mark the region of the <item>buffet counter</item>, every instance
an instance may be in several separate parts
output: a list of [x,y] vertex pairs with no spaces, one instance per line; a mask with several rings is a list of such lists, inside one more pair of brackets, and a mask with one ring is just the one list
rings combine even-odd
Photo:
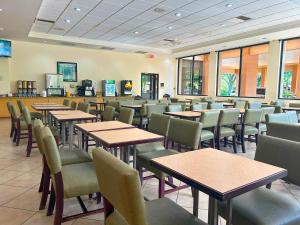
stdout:
[[[89,97],[0,97],[0,118],[5,118],[10,116],[8,111],[7,108],[6,102],[10,101],[14,103],[15,104],[17,104],[17,100],[22,100],[29,109],[31,111],[36,111],[30,106],[36,103],[57,103],[62,104],[64,99],[69,99],[70,101],[74,101],[78,103],[80,102],[84,102],[86,100],[84,99],[89,99]],[[103,100],[103,97],[97,97],[98,102],[99,101]],[[95,99],[95,97],[90,97],[92,100],[92,98]],[[123,97],[119,97],[117,98],[121,98]],[[111,98],[114,99],[114,98],[115,97]]]

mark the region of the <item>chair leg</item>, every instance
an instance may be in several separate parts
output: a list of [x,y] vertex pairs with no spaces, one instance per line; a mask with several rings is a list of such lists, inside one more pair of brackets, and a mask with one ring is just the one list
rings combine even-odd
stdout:
[[14,133],[14,123],[12,119],[11,121],[11,125],[10,138],[13,137]]
[[255,142],[257,146],[258,143],[258,134],[255,134]]
[[236,140],[236,136],[234,136],[236,135],[232,136],[233,148],[235,153],[237,153],[237,147]]
[[26,157],[30,157],[32,148],[32,141],[33,143],[32,136],[32,130],[28,130],[28,142],[26,152],[27,152]]
[[215,148],[215,142],[214,138],[210,140],[210,142],[211,148]]
[[164,196],[165,184],[165,180],[161,178],[159,178],[159,198],[163,198]]
[[[40,204],[39,210],[41,210],[45,209],[48,196],[49,192],[50,180],[50,176],[49,171],[46,170],[48,169],[44,169],[43,178],[43,187],[41,199]],[[50,196],[50,200],[51,202],[51,198],[52,192]],[[50,201],[49,203],[49,209],[50,207]],[[54,204],[53,207],[54,209]],[[52,212],[53,214],[53,211]]]
[[17,129],[15,127],[14,129],[13,142],[16,142],[17,136]]
[[141,185],[143,185],[143,168],[142,167],[138,167],[137,170],[138,170],[140,179]]
[[49,216],[53,215],[54,208],[55,204],[55,193],[54,188],[52,183],[51,187],[50,198],[48,207],[47,216]]
[[227,147],[228,139],[227,137],[224,137],[224,147]]
[[44,176],[44,172],[43,170],[42,174],[39,187],[38,191],[40,194],[43,190]]
[[20,129],[17,129],[16,140],[16,146],[19,146],[20,138],[21,133]]
[[63,213],[64,203],[64,199],[63,186],[62,188],[60,184],[56,184],[58,183],[56,180],[55,197],[55,203],[56,201],[55,208],[54,225],[61,225],[63,220]]
[[220,138],[218,137],[216,141],[217,147],[217,149],[221,150],[220,149]]
[[174,177],[168,176],[167,178],[170,183],[174,183],[173,178]]
[[245,139],[243,134],[241,137],[241,138],[242,152],[245,153]]

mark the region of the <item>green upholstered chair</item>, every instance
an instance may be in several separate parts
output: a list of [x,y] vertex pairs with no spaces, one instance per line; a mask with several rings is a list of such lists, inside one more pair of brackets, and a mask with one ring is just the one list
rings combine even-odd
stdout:
[[[99,189],[98,182],[95,171],[94,162],[89,162],[66,165],[62,166],[62,160],[59,153],[57,145],[53,136],[49,135],[43,138],[44,147],[44,153],[46,160],[50,173],[52,181],[51,193],[48,211],[49,215],[53,214],[54,206],[55,205],[54,225],[59,225],[64,222],[73,219],[101,212],[103,212],[103,209],[99,210],[89,211],[88,212],[80,197],[84,195],[89,195],[93,193],[99,193]],[[75,197],[77,198],[83,212],[83,213],[66,217],[63,217],[64,204],[64,200],[67,199],[74,198]],[[47,130],[48,134],[50,133],[50,130]],[[45,127],[46,130],[50,128]]]
[[170,99],[171,103],[178,103],[179,99],[177,98],[171,97]]
[[266,114],[273,114],[275,111],[275,107],[262,107],[261,110],[262,110],[261,119],[259,126],[259,133],[261,134],[267,132],[266,119]]
[[170,112],[177,112],[184,111],[184,110],[181,104],[169,104],[167,107],[167,111]]
[[[39,152],[40,152],[42,156],[43,168],[39,191],[42,192],[42,195],[39,209],[41,210],[44,209],[47,201],[50,181],[50,175],[47,163],[44,155],[45,147],[43,142],[43,138],[47,136],[52,136],[55,138],[57,144],[58,142],[57,137],[53,136],[53,133],[51,129],[47,129],[44,125],[41,120],[37,119],[33,121],[33,133],[35,137],[38,146]],[[59,152],[61,160],[62,166],[72,164],[87,162],[91,162],[92,160],[88,153],[81,150],[75,150],[69,151],[65,150]]]
[[162,98],[164,99],[159,99],[159,103],[167,104],[171,103],[171,100],[166,98]]
[[202,129],[201,133],[200,142],[209,141],[212,148],[215,148],[215,128],[217,127],[218,123],[219,114],[220,114],[219,110],[212,110],[210,111],[201,113],[200,121],[202,125]]
[[11,108],[11,105],[13,105],[13,103],[8,101],[6,103],[8,112],[9,112],[11,123],[10,137],[12,138],[14,134],[15,130],[14,121]]
[[234,104],[234,108],[243,109],[245,109],[246,105],[246,101],[244,101],[238,100],[240,101],[235,101]]
[[105,110],[101,113],[101,121],[110,121],[114,120],[115,110],[115,108],[111,106],[105,106]]
[[236,126],[239,122],[239,116],[240,112],[239,109],[224,109],[226,110],[221,110],[220,113],[217,127],[216,138],[217,143],[216,144],[218,149],[220,149],[220,140],[223,139],[225,140],[225,145],[227,140],[228,137],[232,137],[232,141],[233,147],[235,153],[237,152],[236,147],[236,135],[235,128]]
[[260,109],[262,107],[262,103],[258,102],[249,102],[247,101],[246,105],[246,109]]
[[[167,175],[159,170],[152,166],[150,162],[152,159],[168,155],[179,154],[178,151],[182,151],[183,148],[187,150],[194,150],[199,148],[200,136],[202,127],[201,123],[192,121],[179,119],[175,118],[171,118],[170,121],[168,133],[167,137],[167,150],[157,151],[153,151],[137,155],[137,167],[140,173],[141,181],[143,180],[142,171],[143,173],[143,168],[155,174],[155,176],[159,181],[159,188],[158,192],[159,198],[163,197],[167,193],[181,189],[187,186],[180,187],[176,187],[173,183],[169,181],[164,181]],[[174,188],[165,192],[165,182],[166,183]],[[172,149],[168,149],[168,144],[170,141],[172,144]],[[177,150],[173,149],[175,147],[174,143],[177,143]]]
[[146,104],[155,104],[159,103],[159,100],[146,100]]
[[241,125],[237,125],[236,128],[236,134],[240,137],[242,148],[243,153],[247,152],[246,151],[245,146],[245,135],[249,137],[250,136],[255,136],[255,141],[257,145],[259,130],[259,124],[261,120],[262,109],[246,109]]
[[147,105],[147,117],[150,121],[151,116],[153,113],[158,114],[163,114],[165,111],[166,113],[167,105],[163,104],[158,104],[156,105]]
[[19,146],[20,139],[23,139],[28,137],[28,133],[27,132],[28,128],[25,121],[23,117],[17,109],[16,105],[12,103],[10,105],[11,114],[13,118],[14,124],[14,133],[13,142],[15,142],[17,147],[18,146]]
[[147,100],[143,99],[139,99],[137,100],[133,100],[133,105],[135,105],[146,104],[147,102]]
[[283,100],[277,100],[275,101],[271,101],[271,103],[269,104],[276,106],[284,107],[285,105],[285,101]]
[[299,134],[300,130],[300,126],[297,124],[293,124],[279,123],[273,122],[275,123],[268,123],[267,127],[268,127],[267,135],[280,138],[289,140],[297,142],[300,142],[300,136]]
[[278,123],[290,123],[290,120],[287,114],[285,113],[276,113],[274,114],[266,114],[265,116],[266,120],[266,124],[275,122]]
[[[42,119],[43,117],[43,115],[41,113],[37,112],[30,112],[30,115],[32,120],[35,119]],[[26,107],[26,106],[22,100],[17,100],[17,104],[19,108],[21,115],[23,112],[23,108]]]
[[[165,137],[167,137],[169,126],[170,120],[170,116],[160,114],[156,114],[152,113],[149,121],[148,130],[149,132],[164,136]],[[136,145],[136,150],[137,154],[141,154],[152,151],[163,150],[165,149],[165,140],[162,144],[162,142],[155,142],[143,144]]]
[[197,104],[202,102],[202,99],[200,98],[193,98],[195,99],[191,99],[191,104]]
[[120,108],[120,113],[118,119],[121,122],[129,124],[132,124],[133,119],[134,115],[134,109],[123,107]]
[[288,115],[290,122],[290,123],[295,124],[299,123],[298,122],[298,116],[296,111],[287,111],[286,114]]
[[85,102],[86,103],[81,103],[80,107],[77,107],[80,109],[77,109],[83,112],[88,113],[89,113],[90,109],[90,104]]
[[208,104],[208,109],[223,109],[224,107],[222,103],[217,103],[211,102],[209,103]]
[[142,106],[141,110],[138,112],[135,111],[135,113],[132,123],[134,126],[138,126],[142,128],[145,128],[146,127],[148,123],[147,112],[148,105],[153,105],[155,104],[147,103],[148,104],[144,103],[143,103]]
[[208,105],[208,103],[204,102],[198,102],[200,103],[192,104],[191,106],[191,110],[194,111],[207,109]]
[[[204,225],[205,223],[201,221],[169,199],[163,198],[144,202],[142,191],[137,171],[100,148],[93,150],[93,154],[100,190],[104,198],[105,222],[106,225]],[[123,187],[117,189],[111,187]]]
[[66,106],[70,106],[70,100],[66,99],[63,100],[63,105]]
[[72,100],[71,105],[72,110],[77,110],[77,104],[74,100],[73,102]]
[[25,106],[23,109],[22,113],[26,126],[27,126],[28,138],[27,146],[26,151],[26,156],[29,157],[31,153],[33,141],[32,123],[32,121],[29,109]]
[[[300,209],[299,202],[294,198],[282,192],[262,187],[232,199],[232,225],[239,225],[243,224],[248,225],[293,225],[300,224]],[[260,136],[255,156],[255,160],[259,161],[287,169],[288,175],[284,180],[299,187],[300,185],[299,163],[300,153],[300,143],[268,136]],[[220,205],[219,212],[223,217],[225,214],[225,205]]]

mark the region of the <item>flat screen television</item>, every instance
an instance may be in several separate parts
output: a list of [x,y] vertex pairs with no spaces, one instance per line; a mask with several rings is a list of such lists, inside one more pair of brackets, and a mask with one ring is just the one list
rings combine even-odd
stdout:
[[0,57],[11,57],[11,41],[4,40],[0,40]]

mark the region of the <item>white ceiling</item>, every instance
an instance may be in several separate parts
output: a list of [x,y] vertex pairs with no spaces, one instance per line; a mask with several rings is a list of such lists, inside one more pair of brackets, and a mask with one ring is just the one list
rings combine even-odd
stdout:
[[[249,37],[256,35],[259,30],[261,35],[265,32],[269,33],[290,28],[300,27],[300,0],[43,0],[40,9],[36,14],[36,18],[53,22],[43,22],[36,20],[31,28],[30,37],[60,41],[69,41],[75,43],[117,47],[127,49],[144,50],[159,49],[176,52],[198,47],[199,46],[217,44],[245,34]],[[238,16],[246,16],[252,19],[242,23],[234,19]],[[8,1],[0,0],[0,9],[2,2],[15,2],[24,4],[24,0],[12,0]],[[163,12],[155,12],[156,8],[163,9]],[[164,39],[173,39],[172,43],[164,41]],[[80,7],[80,12],[74,9]],[[181,13],[179,18],[175,13]],[[23,9],[19,7],[21,15]],[[229,3],[232,7],[226,7]],[[70,23],[65,22],[70,19]]]

